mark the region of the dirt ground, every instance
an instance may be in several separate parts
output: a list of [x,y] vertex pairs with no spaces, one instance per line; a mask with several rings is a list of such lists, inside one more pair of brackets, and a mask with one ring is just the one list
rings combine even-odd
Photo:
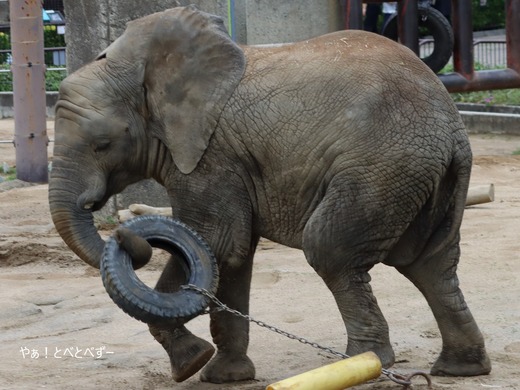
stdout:
[[[63,389],[261,389],[274,382],[336,361],[335,357],[257,326],[251,325],[250,356],[256,364],[257,380],[224,386],[201,383],[196,375],[180,385],[171,381],[168,357],[160,345],[153,340],[145,325],[127,316],[108,297],[97,272],[83,264],[63,243],[53,227],[47,205],[47,185],[22,187],[4,182],[0,187],[0,389],[33,389],[40,388]],[[511,152],[520,149],[520,138],[499,136],[470,136],[475,157],[471,185],[495,183],[496,201],[466,208],[462,231],[462,255],[459,271],[462,289],[485,337],[493,368],[491,375],[471,378],[433,378],[434,389],[520,389],[520,157],[512,156]],[[345,330],[331,295],[306,262],[301,252],[263,240],[256,256],[251,299],[251,315],[255,318],[307,339],[343,352],[346,339]],[[401,373],[429,369],[440,349],[440,335],[426,302],[414,287],[392,268],[377,265],[372,273],[374,292],[389,323],[397,360],[393,370]],[[200,316],[187,325],[195,334],[210,340],[207,316]],[[384,377],[355,388],[361,389],[401,389]],[[0,161],[14,166],[15,152],[11,144],[0,144]],[[0,120],[0,140],[10,140],[13,136],[12,120]],[[146,281],[157,277],[160,268],[156,263],[139,274]],[[419,377],[414,383],[413,389],[426,389],[425,381]],[[51,139],[53,122],[48,122]]]

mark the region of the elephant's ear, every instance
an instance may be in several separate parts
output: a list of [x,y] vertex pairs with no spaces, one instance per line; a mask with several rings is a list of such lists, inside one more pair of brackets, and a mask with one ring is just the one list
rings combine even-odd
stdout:
[[146,17],[139,22],[128,26],[146,40],[146,47],[144,83],[147,93],[147,103],[152,121],[158,122],[159,126],[154,126],[155,136],[161,139],[169,149],[176,165],[180,171],[186,174],[194,170],[205,151],[216,126],[223,108],[243,76],[245,65],[245,58],[243,52],[230,38],[220,18],[202,12],[193,7],[172,9]]

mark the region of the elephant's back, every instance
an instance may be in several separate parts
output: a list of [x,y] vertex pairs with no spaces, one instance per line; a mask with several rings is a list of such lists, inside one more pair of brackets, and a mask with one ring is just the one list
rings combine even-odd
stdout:
[[469,144],[462,120],[452,99],[436,75],[409,49],[384,37],[363,31],[347,30],[292,44],[244,47],[247,63],[245,75],[232,99],[243,109],[238,116],[248,139],[256,139],[261,133],[263,149],[271,152],[257,155],[260,160],[265,156],[279,159],[276,163],[290,166],[299,164],[303,157],[314,164],[330,167],[352,159],[369,164],[375,160],[393,159],[413,163],[414,159],[430,159],[433,164],[444,164],[450,160],[454,145],[461,147],[471,160]]
[[408,48],[392,40],[377,34],[360,30],[342,30],[299,42],[289,43],[243,46],[249,67],[249,73],[274,66],[293,70],[308,71],[318,66],[323,74],[340,71],[340,74],[356,74],[385,73],[395,75],[404,74],[411,70],[415,73],[420,73],[428,79],[432,80],[436,78],[434,73]]
[[257,93],[265,92],[266,96],[283,95],[287,101],[296,100],[301,101],[306,100],[306,108],[314,104],[326,104],[329,110],[337,109],[338,103],[356,109],[366,105],[370,110],[402,105],[414,105],[417,111],[427,111],[437,108],[450,111],[451,116],[457,111],[449,95],[439,78],[407,47],[377,34],[356,30],[343,30],[296,43],[252,46],[243,46],[247,63],[242,85],[251,88]]

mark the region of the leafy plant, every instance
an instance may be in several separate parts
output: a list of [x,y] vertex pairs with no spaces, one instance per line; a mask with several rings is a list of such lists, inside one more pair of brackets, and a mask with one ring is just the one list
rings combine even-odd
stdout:
[[502,28],[505,26],[505,4],[504,0],[472,0],[473,29],[477,31],[484,30]]
[[[0,50],[10,50],[11,46],[10,40],[10,36],[6,33],[0,32]],[[8,57],[8,53],[0,53],[0,64],[8,62],[7,61]]]
[[[65,47],[64,35],[57,33],[57,29],[55,25],[44,25],[44,46],[47,48],[61,47]],[[49,51],[45,51],[45,63],[49,65],[53,63],[53,52]]]
[[[58,34],[56,25],[45,25],[43,31],[44,47],[48,48],[61,47],[65,47],[65,40],[63,34]],[[0,31],[0,50],[11,50],[11,39],[9,34]],[[49,65],[53,64],[53,53],[50,51],[46,51],[44,55],[45,57],[45,63]],[[0,64],[4,64],[7,63],[8,57],[8,53],[0,53]]]
[[47,70],[45,77],[46,91],[57,91],[59,90],[59,86],[61,82],[66,76],[66,71],[59,71]]

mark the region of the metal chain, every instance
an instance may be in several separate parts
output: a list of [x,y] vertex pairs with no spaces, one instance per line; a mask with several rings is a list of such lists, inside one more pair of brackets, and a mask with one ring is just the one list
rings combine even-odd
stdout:
[[[234,315],[240,317],[261,327],[301,343],[345,359],[350,357],[349,355],[336,351],[331,348],[322,346],[315,342],[312,342],[302,337],[297,336],[274,326],[266,324],[265,322],[255,319],[249,315],[244,314],[237,310],[230,308],[219,300],[218,298],[207,290],[192,284],[181,285],[181,289],[195,291],[206,297],[217,306],[217,309],[207,310],[205,312],[206,314],[211,312],[220,311],[225,311]],[[381,372],[394,382],[403,385],[406,390],[412,385],[411,378],[415,376],[423,376],[426,380],[428,384],[428,388],[431,389],[431,381],[429,377],[426,373],[418,371],[405,376],[388,369],[382,368]]]

